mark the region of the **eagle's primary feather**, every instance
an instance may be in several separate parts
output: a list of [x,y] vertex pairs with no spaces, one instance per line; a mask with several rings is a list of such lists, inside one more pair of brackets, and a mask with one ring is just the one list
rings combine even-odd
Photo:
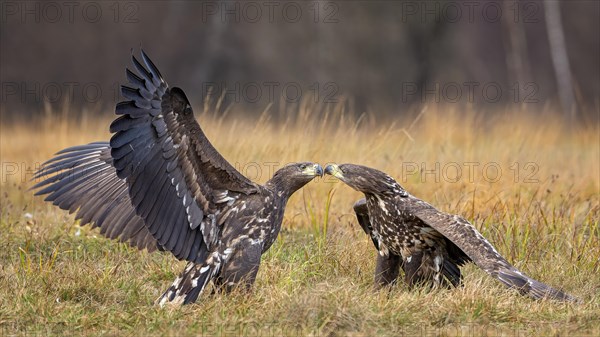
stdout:
[[371,238],[380,254],[377,261],[376,280],[378,284],[389,284],[397,278],[400,268],[404,269],[406,281],[411,285],[419,283],[427,283],[435,286],[444,285],[457,286],[461,281],[460,266],[471,261],[504,284],[536,299],[547,298],[568,301],[578,301],[575,297],[530,278],[514,267],[466,220],[459,216],[441,212],[429,204],[411,195],[387,174],[372,168],[352,164],[334,165],[326,166],[325,173],[333,175],[351,187],[363,193],[366,197],[358,201],[354,207],[359,224]]
[[116,104],[116,114],[120,116],[111,123],[110,130],[113,134],[109,142],[100,142],[67,148],[42,165],[33,179],[40,180],[33,188],[41,188],[36,195],[47,194],[46,200],[64,209],[77,213],[82,225],[89,223],[100,228],[101,233],[110,238],[117,238],[141,249],[170,251],[176,258],[189,261],[183,273],[158,301],[161,306],[167,303],[189,303],[194,301],[212,279],[229,288],[240,283],[248,287],[254,282],[261,255],[271,246],[278,234],[288,198],[297,190],[323,172],[320,165],[306,162],[289,164],[278,170],[265,185],[255,184],[240,173],[221,156],[206,137],[195,119],[190,103],[181,89],[168,86],[157,68],[142,50],[142,64],[132,55],[132,60],[137,73],[127,69],[126,73],[129,83],[121,88],[126,101]]

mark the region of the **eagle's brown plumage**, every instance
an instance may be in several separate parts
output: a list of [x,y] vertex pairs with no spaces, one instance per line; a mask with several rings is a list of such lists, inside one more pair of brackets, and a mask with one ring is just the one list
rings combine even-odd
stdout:
[[419,283],[427,283],[435,286],[460,284],[461,276],[459,267],[465,263],[471,261],[504,284],[536,299],[547,298],[568,301],[578,301],[575,297],[530,278],[518,270],[499,254],[493,246],[464,218],[439,211],[429,204],[413,196],[406,191],[390,176],[378,170],[363,166],[350,164],[334,165],[326,166],[325,173],[333,175],[354,189],[365,194],[365,198],[358,201],[354,207],[360,225],[371,237],[380,255],[377,262],[376,282],[380,284],[389,284],[397,278],[400,268],[404,269],[406,281],[411,285]]
[[170,251],[176,258],[189,261],[183,273],[159,300],[160,305],[170,302],[187,303],[195,301],[210,279],[229,288],[239,283],[249,286],[254,282],[262,254],[271,246],[279,232],[287,200],[294,192],[323,172],[320,165],[306,162],[290,164],[283,167],[264,185],[255,184],[242,175],[221,156],[211,144],[196,121],[189,102],[180,88],[169,88],[156,67],[142,50],[143,65],[132,55],[137,74],[127,69],[128,86],[122,86],[122,94],[127,100],[116,105],[116,114],[120,116],[109,126],[113,135],[109,143],[99,142],[65,149],[43,165],[33,179],[44,179],[32,188],[41,188],[36,194],[47,194],[46,200],[77,215],[82,224],[91,223],[109,238],[117,238],[141,249]]

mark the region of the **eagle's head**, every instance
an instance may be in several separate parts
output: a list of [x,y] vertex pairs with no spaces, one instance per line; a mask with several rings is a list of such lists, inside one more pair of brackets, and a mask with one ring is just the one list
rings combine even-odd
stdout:
[[323,176],[323,168],[318,164],[310,162],[299,162],[285,165],[285,166],[275,172],[273,176],[267,184],[268,185],[279,191],[283,191],[288,197],[309,182],[318,176]]
[[406,193],[400,185],[390,176],[383,172],[366,166],[351,164],[344,164],[338,165],[334,164],[326,165],[325,173],[333,176],[339,179],[346,184],[356,190],[363,193],[377,195],[391,193],[391,194],[402,193]]

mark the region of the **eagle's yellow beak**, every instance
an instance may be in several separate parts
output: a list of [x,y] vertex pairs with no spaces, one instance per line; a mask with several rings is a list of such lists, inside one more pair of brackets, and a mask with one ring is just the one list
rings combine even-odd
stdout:
[[314,164],[306,167],[302,172],[304,174],[311,176],[318,176],[322,177],[323,175],[323,171],[322,167],[318,164]]
[[328,174],[333,176],[341,180],[342,179],[344,178],[343,173],[339,167],[338,165],[334,164],[329,164],[331,165],[327,165],[325,169],[325,174]]

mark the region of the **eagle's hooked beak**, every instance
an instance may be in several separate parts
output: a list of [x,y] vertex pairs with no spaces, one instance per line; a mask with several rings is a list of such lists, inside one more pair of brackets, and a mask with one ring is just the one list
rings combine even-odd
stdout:
[[323,168],[318,164],[314,164],[310,166],[309,166],[305,169],[304,169],[303,173],[307,175],[313,176],[317,176],[322,177],[323,175]]
[[342,179],[344,178],[343,174],[341,170],[338,165],[334,164],[330,164],[326,166],[325,170],[325,174],[328,174],[333,176],[341,180]]
[[323,169],[319,164],[315,164],[315,171],[316,175],[319,175],[317,176],[322,177],[324,173],[323,170]]

